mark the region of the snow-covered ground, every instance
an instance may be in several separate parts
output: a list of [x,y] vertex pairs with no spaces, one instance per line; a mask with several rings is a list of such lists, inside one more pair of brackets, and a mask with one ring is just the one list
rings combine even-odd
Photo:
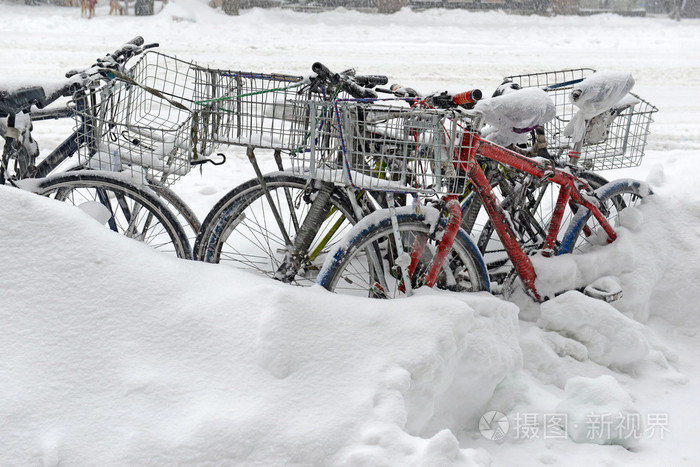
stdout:
[[[613,275],[624,285],[625,297],[611,306],[571,291],[539,306],[506,302],[484,293],[470,295],[422,290],[413,298],[388,302],[335,296],[319,288],[296,288],[225,267],[172,259],[107,231],[79,210],[8,187],[0,187],[0,288],[0,465],[498,465],[698,465],[700,366],[700,193],[696,182],[700,136],[700,21],[661,18],[509,16],[503,13],[437,10],[380,16],[343,10],[308,15],[280,10],[248,10],[230,18],[196,0],[173,0],[155,17],[107,16],[108,4],[100,0],[94,20],[81,19],[79,9],[0,4],[0,80],[60,79],[66,70],[85,66],[135,35],[160,43],[163,52],[217,67],[306,74],[315,60],[337,70],[351,67],[423,90],[495,89],[504,75],[584,66],[634,74],[635,92],[658,106],[645,160],[640,167],[603,173],[609,179],[626,176],[649,181],[657,194],[630,217],[616,243],[580,258],[555,258],[541,266],[571,275]],[[174,187],[201,216],[229,189],[254,175],[242,153],[233,151],[227,165],[189,174]],[[39,129],[40,146],[48,149],[65,135],[66,127]]]

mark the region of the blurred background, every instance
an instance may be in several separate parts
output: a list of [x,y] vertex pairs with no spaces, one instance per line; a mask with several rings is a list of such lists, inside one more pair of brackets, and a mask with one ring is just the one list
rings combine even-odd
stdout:
[[[676,19],[700,17],[700,0],[203,0],[203,6],[208,5],[214,8],[220,8],[228,14],[236,15],[240,9],[259,8],[286,8],[301,11],[321,11],[334,9],[339,7],[387,14],[395,12],[405,7],[415,10],[434,8],[455,8],[473,10],[489,10],[498,9],[518,14],[540,14],[544,15],[563,14],[588,15],[602,13],[612,13],[629,16],[668,15]],[[144,16],[159,11],[168,0],[112,0],[123,6],[126,14]],[[38,6],[45,5],[64,5],[68,7],[80,7],[80,0],[6,0],[10,3],[21,3]]]

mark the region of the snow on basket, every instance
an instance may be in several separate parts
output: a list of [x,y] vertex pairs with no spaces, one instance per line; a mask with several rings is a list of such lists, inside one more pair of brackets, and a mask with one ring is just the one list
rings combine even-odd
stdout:
[[155,52],[148,52],[125,74],[115,73],[115,79],[83,96],[74,99],[76,110],[76,130],[79,146],[78,154],[88,167],[100,170],[129,172],[138,180],[156,180],[169,185],[190,171],[192,161],[205,155],[204,148],[198,145],[199,117],[191,109],[195,94],[192,64]]
[[[619,80],[609,73],[597,72],[589,68],[580,68],[567,70],[508,76],[503,81],[510,81],[522,88],[538,87],[544,90],[554,101],[556,109],[556,117],[544,126],[549,153],[556,158],[565,158],[580,140],[581,132],[571,133],[566,131],[567,126],[572,125],[572,121],[584,118],[587,123],[580,151],[580,164],[590,170],[603,170],[638,166],[643,158],[650,125],[653,121],[652,116],[659,109],[622,86],[617,86]],[[598,102],[606,105],[594,105],[595,110],[593,114],[582,112],[578,106],[582,102],[574,102],[571,97],[573,91],[582,87],[592,89],[623,89],[619,98],[611,102]],[[591,106],[587,106],[586,111],[590,110]]]

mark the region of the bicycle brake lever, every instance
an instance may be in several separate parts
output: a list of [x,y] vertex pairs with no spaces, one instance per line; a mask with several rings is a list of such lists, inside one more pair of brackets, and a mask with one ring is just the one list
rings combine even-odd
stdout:
[[338,77],[345,78],[354,78],[356,75],[356,71],[353,67],[336,74],[340,76]]
[[309,82],[308,88],[310,92],[314,93],[318,92],[320,87],[324,80],[320,77],[322,76],[317,76],[310,79],[310,84]]

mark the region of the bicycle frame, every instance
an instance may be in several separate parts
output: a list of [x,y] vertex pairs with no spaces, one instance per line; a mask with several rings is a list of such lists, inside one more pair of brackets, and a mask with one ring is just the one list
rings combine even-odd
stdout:
[[[39,164],[34,167],[28,167],[27,170],[21,171],[17,174],[20,179],[27,178],[41,178],[45,177],[67,159],[77,153],[80,144],[84,143],[84,138],[80,138],[80,134],[86,134],[86,129],[89,128],[89,123],[84,120],[81,124],[81,128],[77,129],[47,155]],[[75,110],[64,107],[36,111],[30,114],[32,122],[47,120],[53,120],[65,118],[72,118]],[[7,140],[5,143],[5,153],[8,160],[15,158],[13,154],[8,154],[8,147],[10,144]],[[82,107],[81,103],[78,103],[78,111]],[[3,177],[2,183],[6,182]]]
[[[37,165],[35,177],[40,178],[45,177],[67,159],[77,153],[79,146],[85,142],[83,135],[89,134],[90,128],[90,123],[83,117],[81,127],[77,129],[61,143],[45,158]],[[72,117],[74,112],[68,113],[62,109],[57,109],[55,114],[60,116],[59,118]],[[78,99],[76,105],[76,111],[80,112],[84,110],[82,99]],[[48,117],[41,117],[36,120],[33,115],[31,120],[36,121],[50,118],[58,118],[49,115]]]
[[[275,274],[275,278],[289,283],[300,269],[305,258],[315,258],[331,239],[332,235],[346,218],[341,216],[325,237],[321,239],[313,251],[308,251],[320,226],[332,211],[331,196],[334,190],[338,188],[335,183],[311,176],[309,180],[315,180],[315,194],[308,213],[302,222],[292,217],[295,232],[290,232],[271,197],[255,155],[256,146],[248,145],[247,156],[263,189],[265,199],[279,229],[286,248],[285,257]],[[311,110],[308,115],[310,130],[307,134],[303,145],[308,145],[309,150],[301,149],[306,152],[312,152],[318,147],[326,147],[330,143],[321,141],[330,138],[330,133],[323,131],[323,127],[337,122],[337,114],[336,99],[341,90],[339,85],[331,93],[330,97],[324,96],[321,106],[320,114],[317,115],[314,101],[309,104]],[[345,191],[356,219],[363,218],[365,214],[357,199],[362,196],[372,197],[367,191],[355,188],[350,183],[341,188]],[[281,149],[274,149],[274,156],[279,170],[284,171],[281,159]],[[285,188],[287,203],[292,207],[293,201]],[[271,91],[285,91],[285,88],[276,88]],[[376,204],[376,199],[369,202]],[[310,158],[311,163],[316,161]]]
[[[567,171],[541,161],[524,156],[488,141],[473,133],[466,133],[463,137],[460,159],[460,168],[466,171],[495,229],[528,293],[538,301],[542,300],[535,284],[537,276],[532,262],[518,242],[511,227],[508,214],[502,207],[495,195],[477,157],[483,157],[539,178],[546,178],[551,182],[561,186],[553,214],[547,229],[547,234],[542,251],[543,256],[552,256],[566,208],[569,203],[581,206],[591,211],[592,215],[598,220],[608,236],[608,242],[614,241],[617,235],[594,201],[581,192],[588,188],[588,184]],[[562,245],[558,254],[569,252],[571,245]]]

